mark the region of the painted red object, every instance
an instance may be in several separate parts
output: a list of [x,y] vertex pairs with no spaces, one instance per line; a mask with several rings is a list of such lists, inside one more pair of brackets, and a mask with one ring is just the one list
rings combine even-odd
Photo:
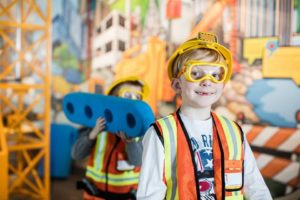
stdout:
[[171,19],[180,18],[181,16],[181,10],[182,4],[181,0],[168,0],[167,5],[166,15],[167,19]]

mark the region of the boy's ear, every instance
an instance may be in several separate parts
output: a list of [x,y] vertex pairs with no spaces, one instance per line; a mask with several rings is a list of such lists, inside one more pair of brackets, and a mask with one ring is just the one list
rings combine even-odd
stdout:
[[175,79],[173,79],[171,85],[175,92],[175,93],[180,94],[181,94],[181,84],[179,79],[177,78]]

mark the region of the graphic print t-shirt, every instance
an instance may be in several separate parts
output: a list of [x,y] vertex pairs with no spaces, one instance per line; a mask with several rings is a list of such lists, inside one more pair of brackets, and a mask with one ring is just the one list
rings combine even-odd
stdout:
[[182,119],[190,138],[193,150],[195,162],[197,166],[197,176],[199,185],[199,189],[201,194],[201,199],[210,200],[215,200],[214,183],[213,162],[212,143],[213,135],[212,118],[203,121],[201,120],[192,120],[188,118],[181,114]]

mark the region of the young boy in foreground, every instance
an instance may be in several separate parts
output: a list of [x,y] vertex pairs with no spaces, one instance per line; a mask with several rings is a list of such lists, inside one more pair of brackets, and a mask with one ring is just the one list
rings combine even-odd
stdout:
[[215,35],[207,33],[199,33],[198,37],[184,42],[171,56],[168,65],[168,74],[175,92],[181,96],[183,105],[174,113],[156,121],[149,129],[143,139],[143,147],[142,166],[139,181],[137,199],[151,199],[155,200],[164,199],[178,199],[182,200],[193,199],[241,200],[245,198],[251,200],[267,200],[272,199],[269,191],[257,167],[253,154],[239,125],[234,122],[211,111],[211,106],[221,97],[225,84],[229,81],[232,70],[232,61],[231,54],[228,49],[218,43]]

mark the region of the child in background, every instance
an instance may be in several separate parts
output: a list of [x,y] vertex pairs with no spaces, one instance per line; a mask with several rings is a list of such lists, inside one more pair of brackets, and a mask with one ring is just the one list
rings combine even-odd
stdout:
[[[87,179],[84,179],[81,183],[82,187],[86,190],[84,193],[84,199],[87,200],[112,199],[135,199],[135,195],[137,187],[139,172],[141,161],[142,149],[137,138],[127,138],[123,132],[116,134],[111,134],[105,131],[103,131],[105,127],[105,119],[101,117],[97,119],[96,125],[92,130],[90,129],[81,133],[77,141],[72,148],[72,157],[76,160],[81,160],[90,155],[89,161],[86,174]],[[132,77],[128,77],[117,81],[109,88],[107,94],[124,98],[142,100],[148,92],[148,88],[146,84],[139,79]]]
[[245,197],[249,200],[268,200],[272,199],[269,191],[257,167],[253,154],[239,125],[234,122],[211,111],[211,107],[220,97],[225,85],[229,81],[232,71],[232,61],[231,54],[228,49],[218,43],[215,35],[200,32],[197,37],[183,43],[171,56],[168,65],[168,74],[175,92],[181,96],[182,100],[181,106],[176,112],[156,121],[149,129],[143,139],[143,147],[142,164],[137,195],[138,199],[160,200],[166,199],[195,200],[193,199],[241,200]]

